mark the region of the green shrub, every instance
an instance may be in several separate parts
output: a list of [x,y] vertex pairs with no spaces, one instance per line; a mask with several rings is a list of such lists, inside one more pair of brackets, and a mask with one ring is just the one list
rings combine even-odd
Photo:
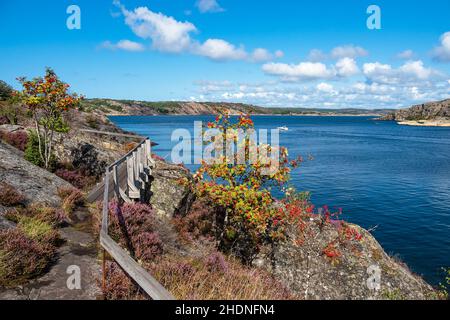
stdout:
[[13,90],[11,86],[4,81],[2,80],[0,80],[0,99],[7,99],[10,97],[11,97]]
[[[32,130],[30,130],[28,136],[28,141],[25,150],[24,158],[28,161],[38,166],[43,167],[44,167],[44,162],[42,158],[41,157],[39,150],[39,141],[38,136],[36,132]],[[52,171],[55,169],[57,164],[56,157],[52,154],[49,167],[49,170]],[[43,151],[43,147],[41,144],[41,148]]]
[[52,226],[48,223],[44,221],[34,217],[28,217],[24,216],[19,219],[18,227],[27,237],[42,243],[46,242],[51,243],[56,243],[59,238],[59,236],[56,231],[53,230]]

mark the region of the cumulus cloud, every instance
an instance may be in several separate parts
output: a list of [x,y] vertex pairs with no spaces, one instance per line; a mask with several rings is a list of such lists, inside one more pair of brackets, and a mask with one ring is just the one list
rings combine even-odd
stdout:
[[363,65],[363,72],[369,82],[373,82],[389,84],[394,84],[402,82],[414,82],[426,80],[429,80],[434,77],[441,77],[440,73],[430,68],[426,68],[421,60],[415,61],[408,61],[398,68],[394,68],[390,65],[377,62],[371,63],[367,63]]
[[237,48],[233,45],[224,40],[218,39],[208,39],[202,44],[197,46],[195,52],[200,55],[207,57],[213,60],[223,61],[228,60],[241,60],[246,58],[247,54],[243,48]]
[[[245,60],[253,62],[266,62],[275,58],[279,58],[283,56],[283,52],[279,50],[274,53],[269,52],[266,48],[258,48],[249,54],[242,45],[237,46],[223,39],[208,39],[202,43],[193,38],[193,34],[197,33],[198,31],[195,25],[187,21],[179,21],[172,17],[159,13],[154,12],[146,7],[139,7],[132,10],[128,10],[118,1],[114,1],[114,4],[119,7],[125,19],[125,24],[130,27],[134,34],[143,39],[150,40],[153,49],[161,52],[176,53],[181,53],[186,52],[197,55],[203,56],[216,61],[239,60]],[[214,1],[199,1],[197,6],[206,12],[212,10],[218,4]],[[113,48],[114,44],[109,46]]]
[[340,77],[350,77],[359,74],[360,71],[354,59],[346,57],[338,60],[335,65],[328,66],[320,62],[314,62],[308,61],[297,64],[273,63],[267,63],[262,66],[262,69],[266,74],[280,77],[283,81],[304,81],[322,79],[330,79]]
[[336,47],[331,50],[331,52],[327,53],[319,49],[312,49],[307,56],[307,60],[311,62],[318,62],[323,61],[329,59],[337,60],[345,58],[349,58],[354,59],[361,57],[367,56],[369,54],[368,51],[361,47],[348,44],[350,45],[345,45]]
[[113,50],[120,49],[118,50],[132,51],[136,52],[145,50],[145,48],[142,44],[128,40],[121,40],[114,44],[109,41],[107,41],[103,42],[100,46],[102,48]]
[[334,74],[333,70],[329,69],[325,64],[317,62],[302,62],[298,64],[271,63],[263,64],[262,69],[266,74],[278,76],[285,80],[291,81],[300,80],[305,80],[324,79],[332,77]]
[[224,10],[218,3],[216,0],[198,0],[196,3],[197,8],[198,8],[201,13],[214,12],[223,12]]
[[330,93],[334,91],[334,87],[331,85],[327,83],[321,82],[323,83],[320,83],[316,86],[317,90],[324,92]]
[[355,60],[352,58],[346,57],[337,61],[336,65],[335,65],[337,73],[338,76],[345,77],[349,77],[358,74],[360,71],[357,65]]
[[403,51],[397,54],[397,58],[407,60],[412,59],[415,55],[413,51],[408,49],[408,50]]
[[352,58],[363,57],[368,55],[368,51],[361,47],[352,45],[347,45],[343,46],[335,47],[331,52],[331,57],[335,59],[346,58]]
[[399,71],[403,74],[407,76],[409,75],[421,80],[424,80],[429,78],[433,72],[433,70],[428,68],[425,68],[422,61],[418,60],[419,61],[411,61],[406,63],[399,68]]
[[440,40],[441,44],[433,50],[433,57],[436,61],[443,62],[450,62],[450,31],[441,35]]
[[270,52],[266,49],[262,48],[258,48],[253,51],[249,57],[249,60],[257,63],[266,62],[275,59],[282,58],[284,55],[283,51],[279,50],[278,50],[273,53]]
[[182,52],[190,47],[192,41],[190,35],[191,32],[197,31],[196,27],[191,22],[181,22],[176,20],[172,17],[168,17],[161,13],[156,13],[150,10],[146,7],[139,7],[132,11],[127,10],[124,6],[120,7],[125,18],[125,22],[138,37],[145,39],[151,39],[153,48],[165,52]]
[[327,59],[327,55],[322,51],[318,49],[312,49],[309,53],[307,59],[308,61],[315,62],[319,62]]
[[281,82],[276,83],[270,82],[253,84],[249,83],[243,84],[234,83],[229,81],[208,83],[212,86],[207,88],[206,82],[199,83],[199,94],[195,96],[197,100],[207,97],[210,101],[225,101],[248,103],[271,107],[352,108],[399,108],[427,101],[440,100],[448,97],[450,85],[446,80],[423,81],[419,84],[406,82],[391,84],[369,83],[364,81],[335,83],[322,82],[316,83],[306,83],[301,85]]

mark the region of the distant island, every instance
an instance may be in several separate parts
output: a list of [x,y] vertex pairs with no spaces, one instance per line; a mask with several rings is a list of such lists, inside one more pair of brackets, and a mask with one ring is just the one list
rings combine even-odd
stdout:
[[425,126],[435,126],[450,127],[450,99],[446,99],[446,100],[431,102],[413,106],[409,108],[395,111],[388,114],[378,119],[381,120],[396,121],[402,125]]
[[209,115],[218,114],[222,109],[227,109],[233,114],[245,113],[255,115],[282,115],[307,116],[384,116],[395,110],[391,109],[360,109],[352,108],[336,109],[302,108],[267,108],[249,104],[222,102],[199,102],[171,101],[153,102],[129,100],[99,99],[87,99],[82,103],[86,111],[98,111],[107,115]]

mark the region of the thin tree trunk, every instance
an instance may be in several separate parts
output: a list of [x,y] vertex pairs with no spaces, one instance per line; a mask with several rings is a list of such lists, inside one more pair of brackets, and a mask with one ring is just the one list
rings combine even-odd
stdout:
[[39,154],[41,159],[45,164],[45,159],[42,153],[42,148],[41,135],[38,120],[36,115],[35,113],[34,118],[35,124],[38,138]]

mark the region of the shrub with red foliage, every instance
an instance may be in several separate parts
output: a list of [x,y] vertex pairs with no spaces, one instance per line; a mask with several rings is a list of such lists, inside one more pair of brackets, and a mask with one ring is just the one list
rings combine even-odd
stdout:
[[10,207],[24,204],[26,198],[11,185],[7,183],[3,182],[0,182],[0,205]]
[[16,132],[2,132],[1,131],[0,136],[4,141],[22,151],[26,151],[25,150],[28,140],[28,134],[24,131],[18,131]]
[[18,229],[0,231],[0,285],[9,286],[21,283],[42,273],[49,265],[55,256],[55,249],[52,245],[44,243],[39,243],[29,238],[22,232]]

